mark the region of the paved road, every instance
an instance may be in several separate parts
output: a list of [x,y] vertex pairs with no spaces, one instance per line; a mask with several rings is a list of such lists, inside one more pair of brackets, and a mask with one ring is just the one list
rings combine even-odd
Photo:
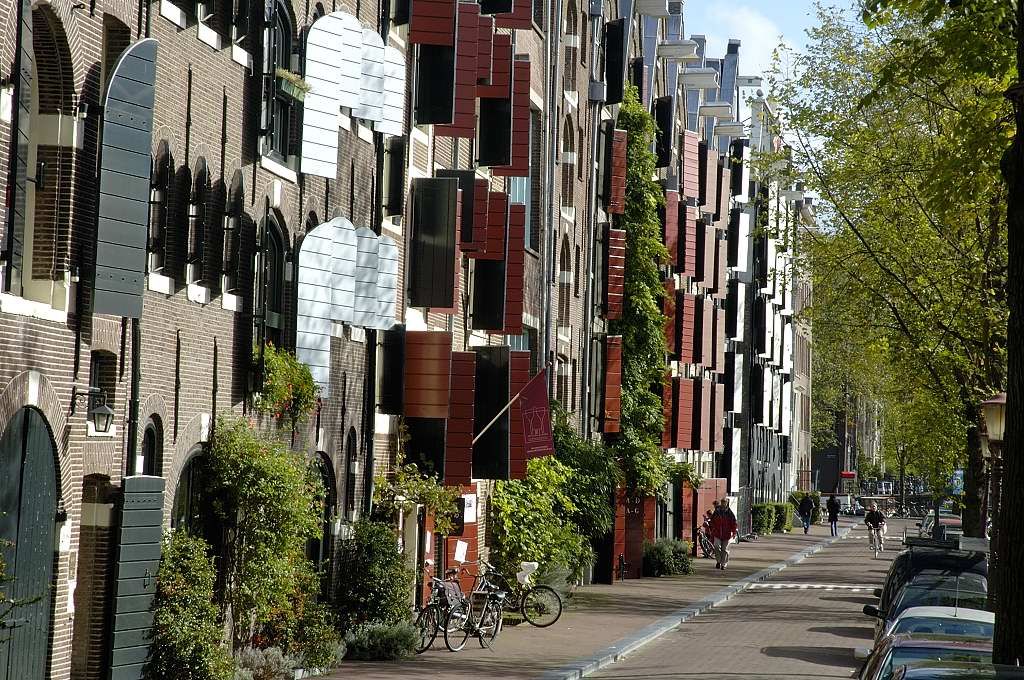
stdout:
[[644,648],[590,677],[664,680],[691,678],[714,680],[721,678],[849,678],[857,666],[852,649],[870,644],[873,622],[861,613],[862,605],[876,602],[872,590],[881,585],[902,533],[902,523],[894,521],[890,531],[892,547],[875,560],[868,550],[867,535],[861,523],[841,541],[764,582],[746,590],[719,607],[684,624]]

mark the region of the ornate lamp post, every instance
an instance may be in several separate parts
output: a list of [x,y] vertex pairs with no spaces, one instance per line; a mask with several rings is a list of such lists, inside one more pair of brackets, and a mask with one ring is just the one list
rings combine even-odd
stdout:
[[[999,515],[1002,480],[1002,452],[1005,429],[1006,394],[1000,393],[981,403],[986,429],[986,435],[983,441],[983,451],[990,464],[989,484],[986,496],[988,506],[988,515],[992,517],[992,528],[990,532],[990,544],[994,544],[999,526]],[[990,556],[993,563],[997,555],[993,551]],[[990,599],[995,594],[994,589],[990,587]],[[994,570],[998,568],[994,563],[989,565]]]

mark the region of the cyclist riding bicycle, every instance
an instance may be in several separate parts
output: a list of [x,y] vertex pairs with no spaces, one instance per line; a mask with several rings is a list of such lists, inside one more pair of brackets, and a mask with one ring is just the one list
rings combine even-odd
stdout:
[[870,508],[865,517],[865,523],[869,530],[870,546],[873,550],[877,540],[877,545],[880,552],[884,551],[884,540],[883,533],[886,523],[886,519],[883,513],[878,510],[877,503],[872,502]]

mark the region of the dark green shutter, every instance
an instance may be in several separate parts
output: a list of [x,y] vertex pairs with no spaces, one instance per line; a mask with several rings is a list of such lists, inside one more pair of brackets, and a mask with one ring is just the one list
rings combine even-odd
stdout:
[[158,42],[154,39],[145,39],[134,44],[121,56],[110,80],[105,101],[100,170],[99,214],[97,228],[93,313],[135,318],[141,317],[146,261],[146,247],[148,238],[155,69]]
[[149,636],[153,621],[152,606],[156,590],[156,578],[160,560],[163,514],[164,478],[150,476],[131,476],[124,479],[122,502],[116,559],[116,583],[114,595],[114,621],[110,663],[110,680],[141,680],[143,666],[149,654]]

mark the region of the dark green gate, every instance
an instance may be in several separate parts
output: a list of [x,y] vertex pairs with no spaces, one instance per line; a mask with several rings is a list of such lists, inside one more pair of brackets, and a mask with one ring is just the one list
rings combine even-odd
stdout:
[[0,680],[43,680],[47,675],[48,647],[52,615],[52,587],[57,506],[56,459],[55,445],[45,420],[39,412],[30,408],[23,408],[9,421],[0,441],[0,538],[12,542],[13,546],[4,546],[4,556],[11,581],[3,586],[9,597],[19,602],[0,629]]

